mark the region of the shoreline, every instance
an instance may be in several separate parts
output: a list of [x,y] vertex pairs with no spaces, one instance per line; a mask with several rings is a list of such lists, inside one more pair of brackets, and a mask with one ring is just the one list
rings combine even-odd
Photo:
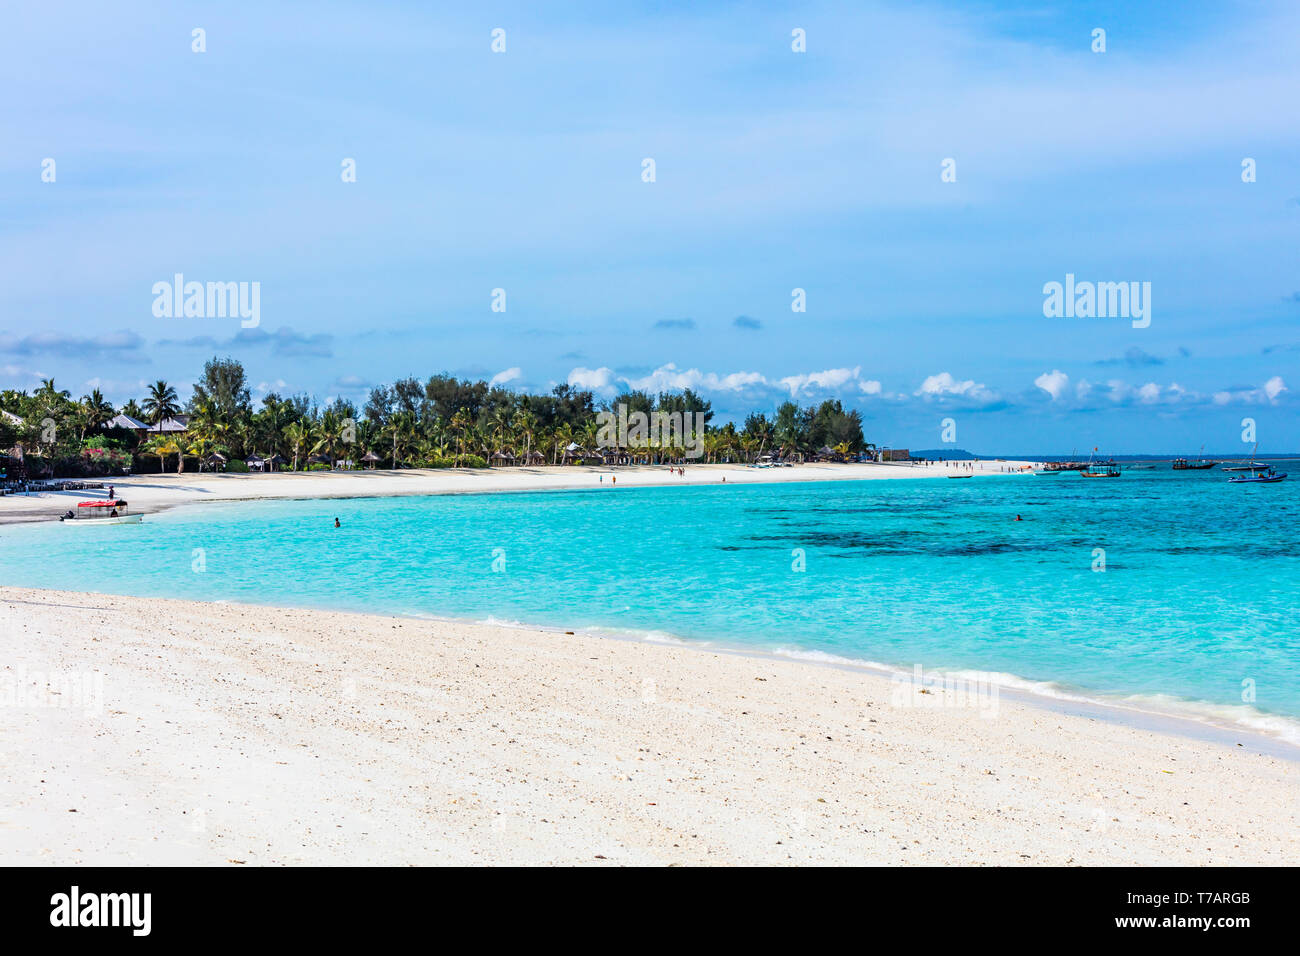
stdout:
[[[81,500],[105,497],[109,485],[135,509],[149,515],[191,504],[261,500],[339,499],[537,491],[563,491],[621,487],[599,481],[614,476],[627,488],[720,484],[763,484],[791,482],[920,479],[944,479],[952,469],[945,465],[811,463],[784,468],[754,468],[746,465],[714,464],[685,465],[683,477],[670,473],[667,466],[556,466],[483,469],[418,469],[321,472],[239,473],[197,473],[137,475],[116,479],[96,479],[106,485],[103,491],[48,492],[0,497],[0,525],[52,521]],[[996,468],[1018,468],[1030,462],[985,460],[974,472],[975,477],[1012,476]]]
[[[244,493],[202,498],[191,488],[165,488],[169,492],[181,492],[174,500],[157,501],[155,515],[205,504],[234,505],[264,501],[297,501],[602,490],[592,479],[613,474],[624,479],[624,488],[714,485],[739,470],[749,473],[731,484],[944,478],[950,469],[944,466],[810,464],[789,469],[752,469],[745,466],[699,465],[683,479],[669,474],[666,466],[603,467],[569,466],[540,476],[536,468],[381,472],[289,473],[281,475],[203,475],[211,481],[240,481]],[[1293,761],[1300,760],[1300,719],[1252,709],[1239,717],[1217,712],[1237,706],[1175,696],[1159,700],[1109,695],[1102,691],[1060,685],[1052,678],[1032,679],[1015,673],[936,668],[926,672],[928,678],[996,683],[999,693],[1044,710],[1067,713],[1083,712],[1121,725],[1150,729],[1191,739],[1229,743],[1234,736],[1251,740],[1255,751]],[[666,645],[754,658],[794,661],[863,672],[887,678],[903,673],[898,666],[874,660],[844,657],[800,648],[756,647],[736,642],[686,639],[663,631]],[[282,480],[322,478],[331,482],[355,477],[417,479],[421,487],[400,490],[347,488],[329,496],[309,486],[296,495]],[[525,622],[506,622],[432,614],[381,614],[449,625],[478,625],[560,632],[560,626]],[[576,632],[591,637],[660,644],[656,633],[599,624]],[[321,606],[266,604],[220,599],[210,603],[275,610],[302,610],[326,613],[367,613]],[[488,487],[449,487],[446,478],[453,473],[473,479],[486,475],[506,482]],[[117,483],[120,490],[183,476],[142,476]],[[0,524],[41,524],[37,518],[5,519],[0,497]],[[85,497],[86,491],[46,494],[47,499]],[[143,596],[87,590],[99,596],[149,599]],[[1012,477],[1016,472],[975,472],[980,477]],[[986,461],[987,466],[1020,466],[1026,462]],[[565,480],[538,484],[536,478]],[[277,494],[256,494],[273,486]],[[431,489],[423,479],[439,479]]]
[[[1110,697],[1101,692],[1063,686],[1052,680],[1034,680],[1014,673],[963,669],[926,668],[923,675],[926,687],[952,680],[972,689],[995,687],[996,696],[1047,712],[1102,720],[1117,726],[1239,748],[1300,764],[1300,719],[1255,710],[1250,719],[1288,724],[1285,732],[1258,727],[1241,720],[1212,713],[1212,709],[1229,705],[1174,697],[1166,707],[1134,697]],[[202,601],[88,590],[75,592],[0,585],[0,602],[6,591],[24,590],[39,594],[69,594],[136,601],[179,600],[194,604],[285,612],[298,611],[322,614],[359,615],[453,627],[477,627],[578,636],[594,640],[677,648],[692,653],[720,654],[758,661],[783,662],[860,674],[891,681],[913,682],[913,673],[885,662],[852,658],[789,646],[751,646],[720,640],[694,640],[666,632],[649,632],[603,625],[583,628],[514,620],[472,618],[430,613],[408,614],[386,611],[366,611],[322,606],[271,604],[229,599]]]
[[11,771],[0,784],[0,848],[22,862],[332,863],[469,862],[616,864],[807,862],[1134,864],[1289,863],[1300,861],[1300,765],[1263,752],[1024,703],[1008,692],[988,718],[934,690],[936,700],[898,699],[889,679],[866,670],[728,650],[511,626],[296,609],[252,617],[239,605],[2,588],[0,605],[13,645],[1,675],[66,672],[103,674],[103,708],[97,715],[56,707],[18,709],[0,736],[0,752]]

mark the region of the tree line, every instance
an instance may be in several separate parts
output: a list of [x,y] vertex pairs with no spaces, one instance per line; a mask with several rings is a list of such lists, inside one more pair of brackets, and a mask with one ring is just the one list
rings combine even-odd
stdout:
[[[600,411],[685,413],[688,422],[698,412],[704,421],[703,462],[752,462],[766,455],[801,459],[828,447],[845,457],[875,450],[863,437],[861,413],[831,399],[807,408],[787,400],[771,414],[752,412],[738,428],[733,421],[714,427],[712,403],[690,390],[653,394],[632,389],[598,405],[594,393],[561,383],[545,394],[530,394],[439,373],[424,381],[411,377],[373,388],[361,407],[343,397],[323,405],[307,395],[268,394],[254,404],[243,365],[234,358],[212,358],[184,404],[172,384],[159,380],[117,409],[97,388],[77,400],[47,379],[34,392],[0,390],[0,440],[0,450],[9,450],[9,471],[31,475],[105,475],[127,470],[184,470],[189,466],[246,470],[245,459],[276,459],[292,470],[344,467],[486,467],[497,454],[530,464],[557,464],[599,456]],[[651,464],[682,459],[684,448],[662,445],[617,450],[624,460]],[[147,425],[151,432],[108,426],[120,413]],[[184,428],[167,425],[182,415]]]

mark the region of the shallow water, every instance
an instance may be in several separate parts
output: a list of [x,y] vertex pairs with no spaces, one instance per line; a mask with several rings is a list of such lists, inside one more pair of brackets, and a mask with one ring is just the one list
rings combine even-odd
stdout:
[[1217,472],[1132,472],[1112,481],[1059,476],[631,488],[601,485],[582,491],[206,505],[148,517],[142,525],[71,529],[55,524],[0,527],[0,581],[7,585],[524,622],[576,629],[617,629],[748,648],[942,670],[997,672],[1058,691],[1156,702],[1265,727],[1300,741],[1300,633],[1296,615],[1300,481],[1233,487]]

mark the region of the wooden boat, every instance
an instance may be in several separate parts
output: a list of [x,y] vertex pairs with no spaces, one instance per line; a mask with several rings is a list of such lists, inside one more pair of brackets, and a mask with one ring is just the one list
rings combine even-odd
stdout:
[[1113,459],[1105,462],[1094,462],[1092,458],[1080,473],[1083,478],[1112,478],[1120,476],[1120,469]]
[[81,527],[129,524],[138,524],[142,522],[142,514],[128,512],[126,500],[117,499],[80,502],[75,512],[71,510],[59,520],[65,525]]
[[1257,441],[1252,451],[1251,459],[1246,462],[1235,462],[1226,464],[1222,467],[1225,472],[1256,472],[1271,468],[1266,464],[1255,460],[1259,445]]
[[1056,475],[1071,471],[1083,471],[1087,464],[1074,460],[1066,461],[1050,461],[1042,462],[1040,468],[1034,469],[1034,475]]
[[1203,458],[1204,445],[1201,449],[1202,456],[1195,461],[1190,461],[1185,458],[1179,458],[1174,460],[1172,466],[1174,470],[1206,470],[1214,467],[1219,462]]

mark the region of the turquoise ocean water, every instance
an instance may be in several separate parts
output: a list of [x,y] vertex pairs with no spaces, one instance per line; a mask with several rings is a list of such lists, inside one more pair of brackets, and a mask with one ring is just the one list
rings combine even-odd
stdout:
[[205,505],[147,517],[141,526],[70,529],[54,524],[0,527],[0,582],[10,585],[532,623],[575,629],[609,630],[780,653],[949,671],[996,672],[1050,693],[1126,700],[1245,722],[1300,742],[1300,544],[1300,473],[1278,485],[1229,486],[1222,472],[1131,471],[1112,481],[1056,476],[632,488],[599,486],[583,491]]

